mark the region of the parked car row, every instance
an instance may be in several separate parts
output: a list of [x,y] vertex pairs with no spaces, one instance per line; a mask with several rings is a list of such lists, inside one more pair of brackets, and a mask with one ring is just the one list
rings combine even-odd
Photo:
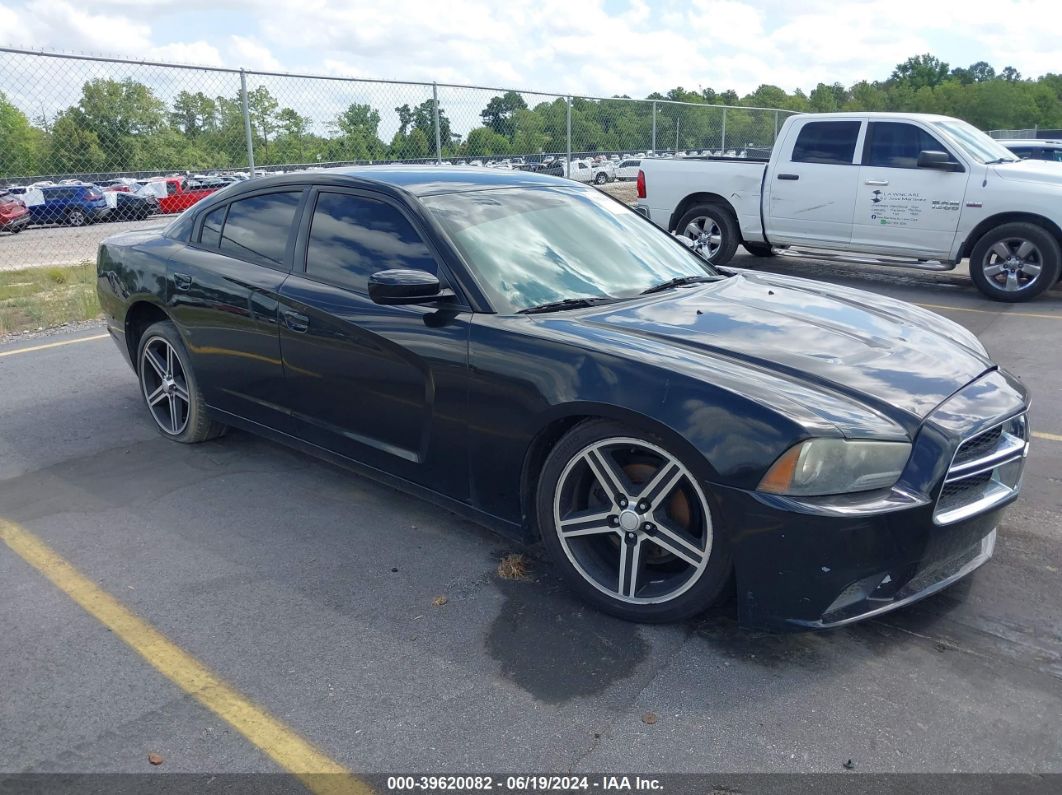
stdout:
[[228,185],[246,178],[238,175],[197,175],[190,177],[181,176],[159,177],[142,180],[119,178],[93,183],[67,180],[60,183],[38,182],[28,186],[10,186],[0,189],[0,231],[18,232],[30,225],[60,224],[78,226],[107,220],[112,221],[142,220],[156,214],[172,214],[184,211],[203,198]]

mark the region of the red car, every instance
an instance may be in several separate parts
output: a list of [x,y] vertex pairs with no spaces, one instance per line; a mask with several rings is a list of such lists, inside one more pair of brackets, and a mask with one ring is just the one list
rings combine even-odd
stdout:
[[0,188],[0,231],[7,231],[16,234],[30,222],[30,212],[24,203],[13,194],[6,190]]
[[151,181],[165,183],[166,189],[166,195],[158,197],[159,213],[178,213],[187,209],[200,200],[218,190],[221,185],[202,186],[183,177],[167,177]]

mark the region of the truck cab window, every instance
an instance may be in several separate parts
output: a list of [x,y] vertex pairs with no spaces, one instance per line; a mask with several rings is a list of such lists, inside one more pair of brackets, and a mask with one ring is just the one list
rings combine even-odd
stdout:
[[918,167],[917,162],[921,151],[948,151],[936,138],[919,127],[908,123],[886,122],[871,122],[868,132],[866,148],[865,165],[877,167],[914,169]]
[[831,121],[829,122],[810,122],[805,124],[800,131],[793,149],[792,162],[827,164],[851,165],[861,125],[860,121]]

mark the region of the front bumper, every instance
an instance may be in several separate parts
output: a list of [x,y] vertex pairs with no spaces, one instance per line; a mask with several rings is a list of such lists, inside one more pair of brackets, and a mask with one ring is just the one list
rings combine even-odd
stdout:
[[728,527],[743,528],[731,536],[735,563],[740,621],[745,626],[781,630],[838,627],[904,606],[941,590],[985,563],[994,550],[995,534],[1004,506],[946,526],[934,524],[932,500],[885,512],[850,516],[797,514],[756,493],[716,490],[723,498],[723,513]]
[[[1019,382],[996,370],[963,389],[928,416],[914,438],[911,458],[895,487],[875,493],[822,498],[796,499],[713,485],[733,552],[741,622],[747,626],[787,630],[838,627],[893,610],[938,592],[983,565],[992,555],[1004,508],[1019,496],[1028,435],[1026,392]],[[970,510],[955,510],[953,484],[961,484]],[[1000,429],[1024,435],[1022,441]]]

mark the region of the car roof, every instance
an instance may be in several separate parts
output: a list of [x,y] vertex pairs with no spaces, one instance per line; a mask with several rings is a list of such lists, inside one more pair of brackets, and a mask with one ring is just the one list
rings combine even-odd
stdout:
[[342,167],[264,177],[241,184],[245,190],[255,190],[272,185],[310,184],[361,185],[368,183],[396,188],[412,195],[419,196],[487,189],[527,187],[575,187],[579,184],[566,179],[526,171],[494,169],[464,166],[379,166]]
[[997,139],[997,142],[1005,146],[1039,146],[1047,148],[1062,148],[1062,141],[1055,140],[1033,139]]

